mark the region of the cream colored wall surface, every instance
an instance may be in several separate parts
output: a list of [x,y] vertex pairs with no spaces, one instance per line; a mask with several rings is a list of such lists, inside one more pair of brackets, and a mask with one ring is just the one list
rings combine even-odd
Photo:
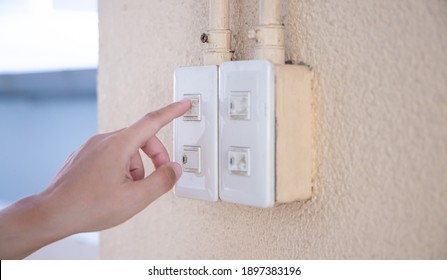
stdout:
[[[101,236],[101,254],[103,258],[157,259],[284,258],[312,259],[377,258],[447,258],[447,1],[394,0],[362,1],[283,0],[283,18],[286,30],[286,57],[295,63],[304,62],[312,67],[317,78],[314,99],[315,123],[315,139],[314,198],[306,203],[294,203],[265,210],[224,203],[213,203],[177,198],[170,192],[123,225],[103,232]],[[101,0],[99,7],[100,24],[99,119],[102,132],[114,130],[130,124],[144,114],[172,101],[173,72],[176,67],[202,64],[202,47],[199,39],[201,32],[206,31],[208,21],[207,0],[165,0],[161,1],[133,0]],[[230,7],[236,59],[251,59],[254,43],[246,40],[246,31],[257,23],[257,0],[232,1]],[[171,150],[172,129],[169,125],[157,135]]]

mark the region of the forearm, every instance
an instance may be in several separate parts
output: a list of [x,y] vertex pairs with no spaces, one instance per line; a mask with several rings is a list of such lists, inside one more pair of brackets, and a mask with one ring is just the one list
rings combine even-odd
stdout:
[[[24,258],[36,250],[48,244],[78,232],[95,231],[107,229],[122,223],[135,215],[160,196],[171,189],[182,173],[182,168],[178,163],[170,162],[169,155],[163,144],[156,136],[158,130],[190,109],[191,105],[189,98],[148,114],[128,128],[113,132],[101,134],[92,137],[78,150],[69,157],[48,188],[39,194],[21,200],[0,212],[0,259],[15,259]],[[146,177],[140,150],[151,159],[156,170]]]
[[40,194],[27,197],[0,211],[0,259],[22,259],[40,248],[46,245],[62,238],[69,234],[60,233],[60,228],[56,224],[58,212],[52,211],[51,206],[46,203],[44,195]]

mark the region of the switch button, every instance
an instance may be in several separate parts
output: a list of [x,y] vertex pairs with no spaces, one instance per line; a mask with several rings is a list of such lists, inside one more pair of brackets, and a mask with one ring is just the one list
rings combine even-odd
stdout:
[[229,114],[231,119],[242,120],[246,120],[250,119],[250,103],[249,96],[248,92],[232,92],[230,96],[229,110]]
[[230,149],[228,155],[228,168],[231,174],[247,176],[249,176],[249,162],[250,164],[249,156],[250,158],[249,148],[234,147],[230,147]]
[[200,95],[194,94],[187,94],[183,96],[191,100],[191,108],[184,115],[183,119],[186,121],[200,121],[201,119],[201,107],[200,109],[201,104],[201,100]]
[[201,172],[201,148],[196,146],[184,146],[182,158],[182,162],[183,170],[186,172],[199,173]]

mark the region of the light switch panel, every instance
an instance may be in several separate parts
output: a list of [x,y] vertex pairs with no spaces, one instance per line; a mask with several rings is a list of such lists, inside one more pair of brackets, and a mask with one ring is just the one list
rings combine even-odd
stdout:
[[174,160],[183,166],[183,174],[177,183],[174,189],[175,195],[183,197],[214,201],[218,200],[218,101],[218,70],[217,66],[211,65],[209,66],[188,67],[178,68],[174,74],[174,101],[178,101],[184,98],[190,98],[192,104],[191,108],[183,117],[177,118],[174,122]]
[[311,105],[313,73],[306,65],[274,65],[265,60],[242,61],[224,62],[220,67],[214,66],[187,67],[176,69],[174,76],[174,101],[189,97],[192,106],[184,115],[174,121],[174,160],[181,164],[184,173],[174,188],[176,196],[212,201],[219,200],[252,206],[266,208],[282,203],[308,200],[312,195],[312,114]]
[[220,169],[219,178],[219,195],[221,200],[236,203],[259,207],[272,207],[275,202],[275,79],[274,67],[269,61],[254,60],[256,61],[247,61],[225,62],[220,66],[219,77],[219,133],[220,137],[219,152]]

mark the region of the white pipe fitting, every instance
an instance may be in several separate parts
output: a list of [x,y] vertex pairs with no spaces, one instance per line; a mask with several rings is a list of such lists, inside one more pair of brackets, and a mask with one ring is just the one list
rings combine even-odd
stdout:
[[216,30],[229,29],[229,0],[209,0],[209,26],[210,30]]
[[281,25],[281,0],[259,0],[259,24],[262,25]]
[[232,57],[231,46],[231,32],[229,28],[229,0],[209,0],[209,29],[206,35],[207,38],[201,41],[208,43],[207,49],[204,54],[204,65],[218,65],[225,61],[229,61]]
[[281,0],[259,0],[259,25],[254,29],[249,31],[248,37],[256,41],[257,45],[255,49],[255,59],[266,59],[275,64],[285,64],[284,31],[284,27],[281,21]]

